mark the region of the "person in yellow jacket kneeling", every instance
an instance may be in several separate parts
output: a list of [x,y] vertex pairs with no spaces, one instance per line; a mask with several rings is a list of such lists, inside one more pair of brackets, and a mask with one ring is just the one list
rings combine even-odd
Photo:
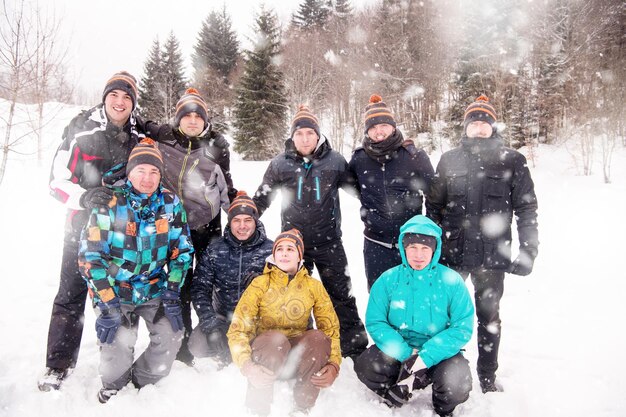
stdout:
[[[280,234],[275,241],[272,252],[266,263],[263,274],[255,278],[242,295],[237,305],[227,335],[233,361],[248,380],[246,407],[256,415],[269,415],[273,396],[273,385],[276,380],[297,379],[294,388],[295,410],[307,413],[316,402],[320,389],[331,386],[338,375],[341,358],[339,331],[339,322],[331,301],[321,282],[311,277],[302,262],[304,249],[302,236],[296,228]],[[317,330],[308,328],[311,312],[315,320]]]

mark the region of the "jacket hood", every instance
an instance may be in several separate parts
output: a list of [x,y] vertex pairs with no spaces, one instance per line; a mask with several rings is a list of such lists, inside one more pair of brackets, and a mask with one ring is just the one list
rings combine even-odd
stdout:
[[416,215],[407,221],[400,229],[400,234],[398,239],[398,243],[403,265],[409,268],[411,268],[406,258],[405,249],[403,245],[403,238],[406,233],[413,233],[426,235],[434,237],[436,240],[437,246],[430,263],[425,270],[429,270],[438,265],[441,253],[442,240],[441,242],[442,229],[430,219],[422,215]]

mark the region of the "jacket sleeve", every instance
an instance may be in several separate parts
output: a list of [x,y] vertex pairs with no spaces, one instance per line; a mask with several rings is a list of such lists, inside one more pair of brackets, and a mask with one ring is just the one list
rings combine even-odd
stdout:
[[261,184],[258,188],[253,198],[259,212],[259,218],[269,206],[275,197],[280,188],[280,181],[277,170],[275,166],[276,165],[275,160],[272,160],[266,170]]
[[161,126],[155,122],[151,121],[145,121],[138,115],[136,118],[139,128],[143,130],[146,136],[152,139],[157,141],[161,138],[162,134]]
[[425,196],[427,196],[433,180],[435,173],[430,159],[424,150],[419,149],[416,154],[415,158],[417,171],[424,182],[422,190],[423,190]]
[[82,114],[72,120],[63,133],[63,140],[56,152],[52,164],[49,185],[52,195],[69,209],[80,210],[84,209],[80,204],[80,198],[86,190],[78,184],[84,173],[84,166],[83,153],[76,138],[77,131],[81,129],[77,126]]
[[230,351],[234,363],[239,367],[251,358],[251,347],[250,342],[256,335],[256,324],[259,311],[259,303],[265,291],[262,284],[262,280],[267,278],[264,274],[254,279],[243,293],[234,311],[232,321],[227,334]]
[[340,187],[349,194],[356,198],[360,200],[360,186],[358,182],[358,179],[354,170],[353,162],[354,156],[349,163],[345,162],[345,168],[342,174],[340,182]]
[[474,320],[474,307],[470,296],[466,286],[461,277],[456,272],[450,271],[446,272],[455,276],[443,279],[447,282],[455,282],[454,286],[450,290],[448,314],[449,314],[449,326],[444,330],[440,332],[424,343],[419,352],[419,355],[427,366],[430,367],[457,354],[468,342],[471,338],[473,330]]
[[443,158],[438,163],[436,172],[431,182],[429,191],[426,197],[426,215],[436,223],[440,225],[443,217],[443,211],[445,207],[447,198],[447,186],[445,170],[445,162]]
[[173,202],[174,206],[174,217],[170,224],[169,237],[168,272],[168,281],[167,285],[168,289],[178,291],[184,282],[185,276],[191,264],[192,259],[191,255],[194,250],[190,238],[190,234],[185,211],[178,197],[175,197]]
[[230,169],[230,157],[229,144],[222,134],[214,131],[211,131],[210,137],[214,139],[214,144],[219,150],[219,154],[215,160],[222,170],[228,188],[227,192],[230,203],[236,196],[237,190],[234,186]]
[[225,177],[221,168],[219,165],[215,165],[216,183],[218,187],[220,194],[220,205],[223,210],[227,213],[230,206],[231,201],[229,197],[229,191]]
[[313,286],[314,305],[313,312],[317,328],[323,332],[331,341],[331,352],[329,361],[339,366],[341,362],[340,334],[339,330],[340,328],[339,321],[329,296],[327,292],[320,281],[311,278],[309,282],[312,282]]
[[521,153],[516,154],[512,186],[512,198],[513,211],[516,219],[519,241],[519,250],[524,251],[534,260],[537,255],[539,242],[538,237],[538,230],[537,213],[538,205],[533,183],[526,159]]
[[79,270],[83,278],[87,283],[88,290],[94,299],[106,302],[111,301],[116,295],[113,288],[114,282],[114,278],[109,275],[108,270],[111,265],[110,247],[113,234],[111,228],[115,223],[115,215],[113,210],[109,209],[93,209],[90,216],[87,224],[81,234],[78,258]]
[[389,323],[388,318],[390,306],[390,293],[393,289],[389,287],[392,271],[387,271],[381,275],[372,286],[366,312],[366,327],[368,332],[379,349],[386,354],[400,361],[404,361],[412,354],[413,348],[409,345],[398,331]]
[[224,324],[216,317],[216,313],[213,307],[213,292],[215,276],[215,267],[210,254],[210,249],[207,249],[202,255],[198,263],[194,273],[194,279],[192,280],[191,293],[192,302],[199,319],[199,326],[204,333],[209,333],[221,324]]

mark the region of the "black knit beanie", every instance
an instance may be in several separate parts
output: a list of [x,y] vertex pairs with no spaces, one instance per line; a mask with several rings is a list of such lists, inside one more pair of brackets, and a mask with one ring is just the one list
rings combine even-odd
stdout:
[[388,106],[382,100],[382,96],[373,93],[370,98],[368,104],[365,109],[364,121],[365,127],[365,133],[367,134],[368,130],[375,125],[380,124],[388,124],[396,128],[396,121]]
[[432,236],[422,234],[414,233],[404,233],[402,241],[403,247],[405,248],[411,244],[416,244],[414,243],[421,244],[427,246],[431,248],[433,252],[435,252],[437,244],[436,238]]
[[292,121],[291,126],[291,136],[292,138],[294,133],[297,129],[304,128],[310,128],[314,130],[318,136],[318,138],[321,137],[318,119],[310,110],[306,105],[300,105],[298,111],[295,115]]
[[211,123],[208,116],[208,108],[205,101],[197,90],[193,88],[188,88],[183,96],[179,100],[176,105],[175,120],[175,126],[179,126],[182,118],[186,115],[192,112],[196,113],[204,120],[205,128]]
[[246,192],[241,190],[242,191],[238,191],[236,196],[233,200],[228,210],[228,223],[230,224],[231,220],[236,216],[242,214],[249,215],[255,219],[255,222],[259,218],[258,214],[258,210],[256,205],[252,199],[248,196]]
[[494,107],[489,103],[489,99],[486,95],[481,95],[471,104],[467,107],[464,116],[464,130],[466,129],[468,124],[475,121],[483,121],[493,125],[497,120],[497,115]]
[[107,82],[104,89],[102,97],[102,102],[104,103],[106,97],[111,91],[116,90],[121,90],[127,93],[131,98],[133,105],[133,110],[135,110],[137,103],[137,97],[138,93],[137,89],[136,80],[134,76],[129,73],[125,71],[120,71],[112,76]]
[[150,138],[146,138],[136,145],[130,153],[126,167],[126,174],[129,175],[133,168],[141,164],[149,164],[154,166],[159,169],[162,176],[163,174],[163,160],[162,155],[157,146],[155,141]]

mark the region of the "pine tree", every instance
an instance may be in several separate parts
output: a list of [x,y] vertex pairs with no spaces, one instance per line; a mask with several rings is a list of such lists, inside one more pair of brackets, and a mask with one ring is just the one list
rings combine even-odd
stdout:
[[239,56],[239,42],[233,29],[231,19],[224,7],[220,13],[212,11],[202,25],[194,51],[193,59],[194,67],[198,72],[210,67],[221,77],[224,83],[228,83],[228,78],[236,67]]
[[139,87],[140,95],[138,102],[142,114],[146,119],[161,123],[168,123],[173,122],[176,104],[186,88],[186,84],[183,73],[183,62],[179,44],[174,34],[170,33],[166,42],[162,47],[157,37],[153,42],[148,58],[144,65],[144,75],[141,79]]
[[158,122],[162,122],[161,116],[162,102],[161,92],[162,82],[162,65],[161,61],[162,53],[158,36],[153,42],[149,55],[144,65],[144,75],[141,79],[139,85],[139,92],[138,105],[141,113],[146,119]]
[[304,0],[304,2],[300,4],[298,11],[292,15],[292,23],[294,26],[304,30],[323,30],[330,16],[330,11],[328,3],[323,0]]
[[231,19],[224,6],[221,12],[211,12],[202,25],[192,57],[194,70],[194,85],[211,105],[213,111],[223,116],[225,109],[231,107],[234,97],[231,86],[234,80],[240,56],[239,49],[239,42],[233,29]]
[[281,33],[276,15],[272,10],[267,10],[262,6],[260,12],[255,19],[255,32],[257,37],[251,50],[247,51],[244,72],[237,90],[237,96],[234,112],[235,118],[233,124],[236,129],[235,137],[235,150],[241,154],[245,160],[266,160],[276,155],[281,149],[282,140],[285,134],[286,104],[283,81],[283,75],[275,62],[279,52]]
[[169,122],[173,122],[176,104],[186,89],[186,82],[184,77],[183,60],[179,43],[172,31],[170,33],[163,48],[162,59],[163,89],[162,110],[163,119]]

